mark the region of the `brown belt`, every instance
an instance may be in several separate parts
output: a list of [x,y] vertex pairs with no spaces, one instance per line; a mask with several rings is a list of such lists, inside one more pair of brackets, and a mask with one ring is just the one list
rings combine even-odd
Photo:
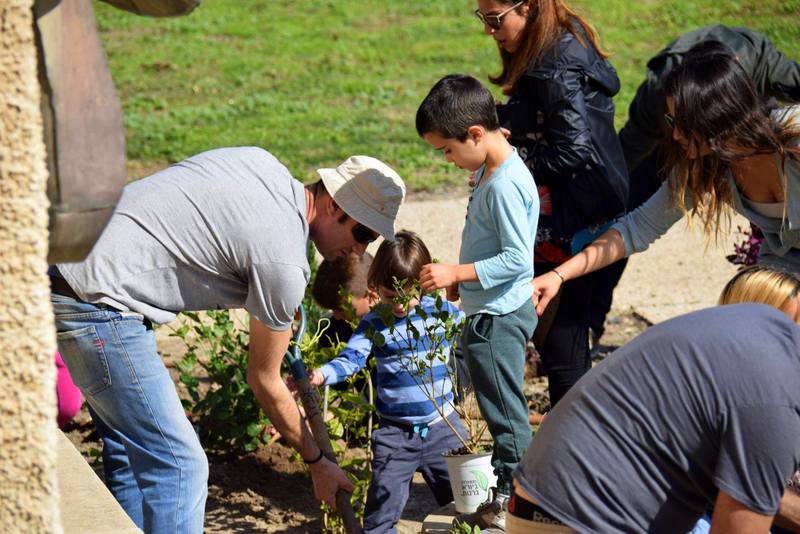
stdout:
[[50,276],[50,280],[51,292],[59,295],[68,297],[77,300],[81,300],[77,293],[72,289],[64,278]]

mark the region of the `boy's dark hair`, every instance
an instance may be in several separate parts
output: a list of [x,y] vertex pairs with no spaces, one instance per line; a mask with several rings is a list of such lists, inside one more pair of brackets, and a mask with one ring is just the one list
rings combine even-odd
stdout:
[[468,128],[476,125],[484,127],[487,131],[494,131],[500,128],[493,97],[489,90],[471,75],[451,74],[443,78],[436,83],[422,102],[416,114],[416,128],[420,137],[432,132],[447,139],[456,139],[462,142],[466,140]]
[[382,287],[394,291],[394,279],[404,280],[408,283],[418,280],[420,272],[423,266],[432,262],[431,256],[426,246],[416,233],[405,230],[401,230],[395,234],[395,239],[391,241],[387,240],[382,242],[375,256],[367,277],[369,287],[374,290]]
[[341,310],[341,293],[345,292],[357,297],[363,297],[367,291],[367,275],[373,259],[372,255],[367,253],[360,257],[354,254],[332,260],[323,260],[318,267],[315,279],[312,286],[311,295],[315,302],[321,307],[332,310]]

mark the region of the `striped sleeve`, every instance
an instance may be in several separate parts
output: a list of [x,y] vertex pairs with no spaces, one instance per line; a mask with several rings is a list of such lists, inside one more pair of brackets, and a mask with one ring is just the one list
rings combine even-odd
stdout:
[[325,385],[330,385],[338,383],[346,379],[364,368],[368,357],[372,350],[373,344],[370,338],[369,333],[371,325],[369,320],[365,317],[359,324],[356,330],[348,341],[347,345],[337,357],[324,365],[319,369],[323,376]]
[[[376,381],[378,391],[376,406],[378,413],[383,417],[407,424],[427,423],[438,418],[439,414],[431,399],[447,414],[452,411],[453,389],[449,373],[450,345],[444,338],[444,331],[440,328],[434,333],[435,339],[427,335],[425,326],[435,320],[432,315],[436,311],[434,299],[425,296],[421,306],[427,316],[426,322],[418,314],[399,320],[394,326],[394,334],[384,331],[386,344],[376,349],[377,376]],[[451,315],[456,322],[460,321],[460,311],[445,301],[441,310]],[[415,341],[409,331],[409,321],[421,335]],[[426,362],[420,372],[419,363],[420,358]],[[439,346],[439,353],[431,358],[431,353]]]

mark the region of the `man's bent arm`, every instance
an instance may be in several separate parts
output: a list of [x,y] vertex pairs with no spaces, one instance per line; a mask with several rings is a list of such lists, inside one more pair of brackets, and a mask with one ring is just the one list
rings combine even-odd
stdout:
[[800,496],[791,489],[786,489],[781,500],[778,512],[775,517],[774,521],[774,525],[793,532],[800,532]]
[[720,489],[714,508],[710,534],[739,534],[764,533],[769,531],[773,518],[774,517],[760,514],[751,510]]
[[[320,451],[301,415],[294,399],[280,374],[281,363],[288,348],[292,335],[291,328],[284,331],[275,331],[254,318],[250,319],[250,347],[247,380],[262,408],[276,428],[292,447],[296,449],[305,460],[312,461],[319,457]],[[310,465],[316,496],[335,508],[335,495],[338,488],[352,493],[353,487],[342,471],[333,463],[324,458]]]

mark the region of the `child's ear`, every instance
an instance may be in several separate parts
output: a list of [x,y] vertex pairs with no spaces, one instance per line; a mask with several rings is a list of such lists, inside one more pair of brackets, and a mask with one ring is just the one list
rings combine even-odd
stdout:
[[468,138],[473,140],[476,144],[481,142],[481,140],[485,137],[486,133],[485,129],[481,126],[477,125],[473,125],[468,128],[467,131]]

